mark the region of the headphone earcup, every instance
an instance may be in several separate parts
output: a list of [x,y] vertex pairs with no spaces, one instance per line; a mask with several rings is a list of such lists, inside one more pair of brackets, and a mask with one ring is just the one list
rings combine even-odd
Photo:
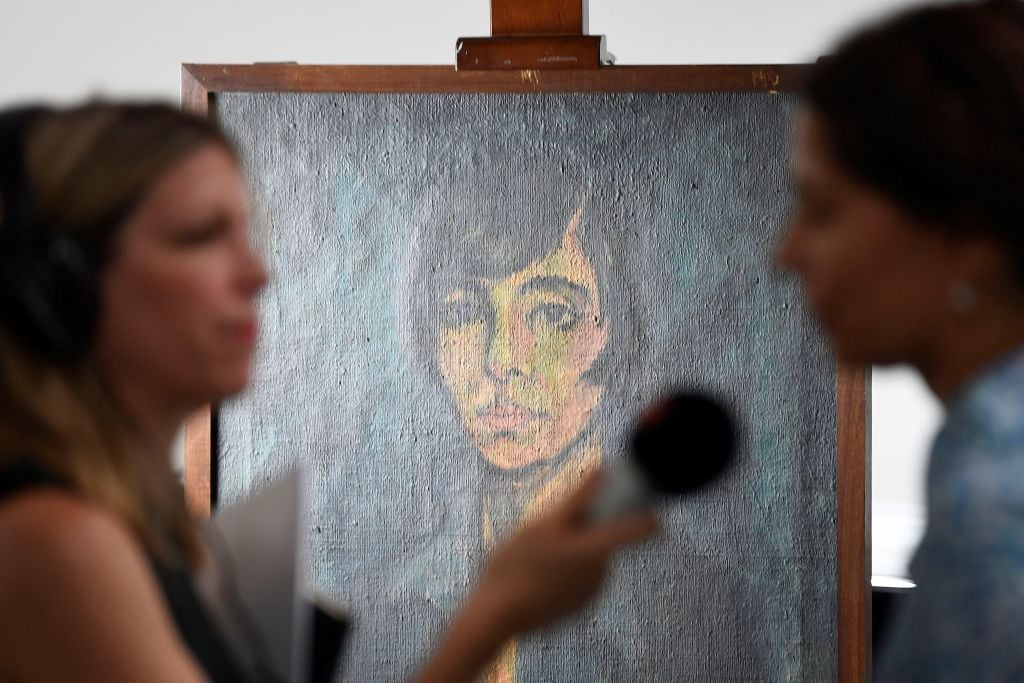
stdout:
[[58,237],[50,245],[47,254],[21,271],[19,280],[11,290],[12,331],[31,348],[50,358],[60,361],[73,361],[84,353],[92,341],[98,311],[95,276],[89,260],[77,243],[68,238]]
[[32,122],[46,109],[29,106],[0,113],[0,325],[32,351],[58,361],[71,361],[82,355],[92,341],[98,310],[95,269],[92,260],[79,243],[69,235],[56,232],[37,217],[24,157],[25,141]]

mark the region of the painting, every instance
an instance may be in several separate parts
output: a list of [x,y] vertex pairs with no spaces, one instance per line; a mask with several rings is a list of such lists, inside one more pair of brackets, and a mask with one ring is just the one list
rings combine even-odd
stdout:
[[[643,406],[677,387],[706,390],[729,401],[739,418],[737,462],[718,483],[658,508],[663,533],[617,559],[604,594],[577,617],[508,644],[486,674],[489,681],[817,681],[837,678],[836,365],[796,286],[773,265],[773,252],[793,204],[787,176],[792,96],[766,93],[350,93],[225,93],[217,97],[217,115],[237,143],[253,190],[255,241],[269,263],[273,280],[260,299],[262,325],[252,387],[218,412],[218,498],[229,505],[301,462],[310,479],[309,574],[317,589],[351,608],[355,622],[344,665],[349,681],[405,680],[424,661],[496,543],[576,487],[588,472],[626,456],[630,433]],[[702,457],[682,442],[677,457]]]

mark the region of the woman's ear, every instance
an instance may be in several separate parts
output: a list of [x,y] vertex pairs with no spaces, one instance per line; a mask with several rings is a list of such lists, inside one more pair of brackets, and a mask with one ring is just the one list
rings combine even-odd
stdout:
[[954,254],[952,266],[952,277],[971,284],[990,297],[996,296],[1001,297],[1012,293],[1015,299],[1020,295],[1019,279],[1011,253],[989,237],[971,237],[959,240],[953,248]]
[[1011,310],[1017,316],[1024,307],[1024,285],[1012,254],[1005,247],[985,235],[965,237],[950,238],[949,249],[950,256],[945,285],[949,293],[950,305],[955,312],[961,315],[983,309]]

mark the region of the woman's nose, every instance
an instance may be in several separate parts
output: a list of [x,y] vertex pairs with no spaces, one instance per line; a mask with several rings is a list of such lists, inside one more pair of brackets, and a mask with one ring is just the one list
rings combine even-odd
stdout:
[[241,248],[239,263],[239,284],[247,293],[254,294],[263,289],[269,281],[269,272],[263,259],[256,251],[250,243],[246,242]]

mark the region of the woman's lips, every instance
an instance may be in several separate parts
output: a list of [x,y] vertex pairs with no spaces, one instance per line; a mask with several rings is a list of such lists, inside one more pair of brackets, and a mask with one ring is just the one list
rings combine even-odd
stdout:
[[232,337],[247,346],[254,346],[258,337],[258,322],[254,319],[237,322],[230,328]]
[[504,404],[477,411],[476,422],[487,431],[519,431],[535,420],[542,418],[544,414],[540,412],[530,410],[514,404]]

